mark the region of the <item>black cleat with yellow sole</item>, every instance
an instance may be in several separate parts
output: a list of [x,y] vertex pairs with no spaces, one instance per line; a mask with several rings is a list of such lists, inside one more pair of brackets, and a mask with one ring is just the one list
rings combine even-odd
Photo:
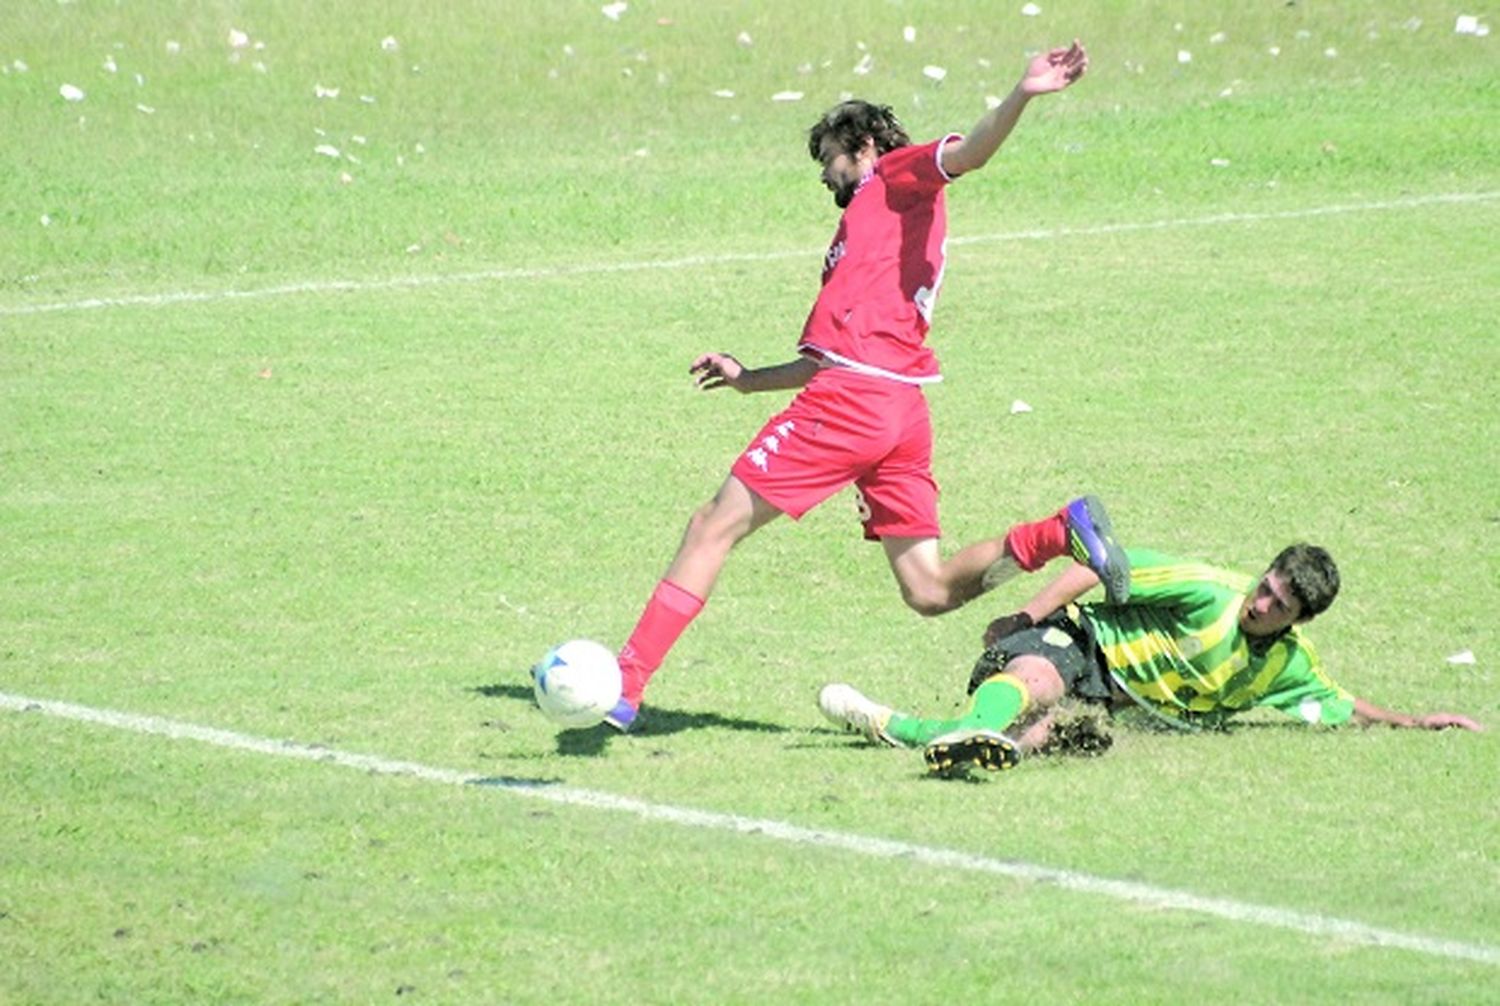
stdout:
[[944,734],[928,743],[924,749],[924,759],[931,773],[944,778],[965,776],[971,768],[977,767],[987,771],[1002,771],[1012,768],[1020,761],[1021,753],[1015,741],[1003,733],[985,729],[967,729]]

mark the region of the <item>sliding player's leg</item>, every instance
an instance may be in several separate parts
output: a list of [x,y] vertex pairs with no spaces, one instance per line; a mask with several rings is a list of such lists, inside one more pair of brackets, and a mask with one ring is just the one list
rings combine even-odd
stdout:
[[926,718],[900,712],[872,700],[846,684],[830,684],[819,695],[820,709],[829,720],[878,742],[900,747],[921,747],[944,735],[965,730],[1005,731],[1028,706],[1046,707],[1054,703],[1063,695],[1064,684],[1056,668],[1045,657],[1019,656],[1008,662],[1003,670],[980,684],[970,697],[962,713],[955,717]]
[[975,689],[965,714],[953,720],[930,720],[893,716],[888,728],[891,735],[912,746],[921,745],[928,768],[941,776],[960,774],[973,767],[999,771],[1014,766],[1021,758],[1023,747],[1019,739],[1007,731],[1024,712],[1043,713],[1063,697],[1065,684],[1055,665],[1043,656],[1021,655],[1007,661],[1003,671],[988,678]]

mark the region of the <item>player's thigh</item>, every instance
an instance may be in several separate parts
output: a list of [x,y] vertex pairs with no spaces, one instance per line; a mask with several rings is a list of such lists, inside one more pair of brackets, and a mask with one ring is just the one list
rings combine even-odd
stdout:
[[726,478],[713,498],[696,513],[690,529],[690,534],[738,541],[778,517],[782,512],[732,474]]

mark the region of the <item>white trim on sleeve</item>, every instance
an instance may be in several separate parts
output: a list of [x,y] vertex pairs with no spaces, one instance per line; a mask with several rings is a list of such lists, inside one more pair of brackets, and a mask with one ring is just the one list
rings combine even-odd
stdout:
[[960,133],[949,133],[940,140],[935,148],[935,158],[936,166],[940,174],[950,183],[960,176],[951,175],[943,168],[942,155],[947,143],[952,140],[964,138]]

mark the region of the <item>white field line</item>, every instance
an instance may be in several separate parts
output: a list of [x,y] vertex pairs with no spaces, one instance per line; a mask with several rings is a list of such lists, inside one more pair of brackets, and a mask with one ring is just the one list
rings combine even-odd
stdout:
[[[688,269],[822,256],[822,249],[773,251],[758,253],[727,253],[614,263],[594,263],[538,268],[513,268],[364,280],[333,280],[311,281],[242,290],[183,291],[126,295],[37,304],[0,305],[0,318],[121,307],[164,307],[181,304],[214,303],[316,294],[370,292],[648,271]],[[1500,200],[1500,191],[1439,194],[1279,211],[1213,214],[1205,216],[1075,227],[1043,228],[949,239],[952,246],[1121,234],[1400,210],[1439,205],[1465,205]]]
[[1405,950],[1431,956],[1500,966],[1500,947],[1405,933],[1340,918],[1218,898],[1144,884],[894,840],[798,826],[785,822],[655,803],[617,795],[544,782],[510,778],[501,779],[319,746],[253,736],[161,718],[0,693],[0,709],[32,713],[178,740],[190,740],[229,749],[330,764],[378,775],[400,776],[453,786],[484,786],[516,796],[619,813],[689,827],[751,835],[802,846],[836,850],[873,858],[903,860],[934,868],[1007,877],[1150,907],[1187,911],[1239,923],[1291,931],[1364,946]]

